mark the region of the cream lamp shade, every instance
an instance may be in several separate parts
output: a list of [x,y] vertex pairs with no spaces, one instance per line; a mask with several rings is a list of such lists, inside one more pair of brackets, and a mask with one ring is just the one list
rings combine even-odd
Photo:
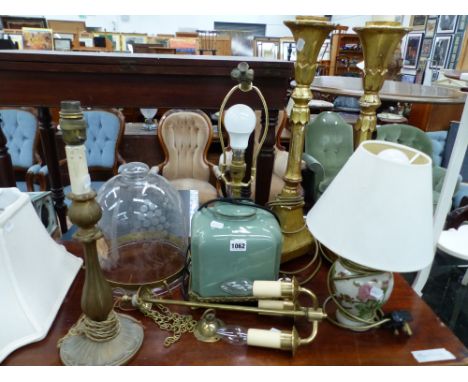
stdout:
[[0,363],[11,352],[24,345],[41,340],[46,336],[69,288],[81,266],[82,260],[66,251],[64,247],[55,242],[50,236],[37,215],[32,205],[28,194],[22,193],[16,188],[2,188],[0,192],[0,299],[2,306],[0,314]]
[[365,141],[360,145],[317,202],[307,215],[307,226],[316,239],[339,256],[365,267],[390,272],[411,272],[419,270],[430,264],[433,258],[432,241],[432,166],[430,157],[420,151],[394,143],[379,141]]
[[224,123],[230,138],[230,145],[232,149],[245,150],[248,145],[249,137],[255,128],[256,122],[256,116],[254,111],[249,106],[242,104],[235,104],[226,111],[224,118]]

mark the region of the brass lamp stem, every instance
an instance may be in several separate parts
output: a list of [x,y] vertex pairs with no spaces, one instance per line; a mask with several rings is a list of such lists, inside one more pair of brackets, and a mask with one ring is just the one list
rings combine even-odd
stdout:
[[356,148],[363,141],[371,139],[372,135],[376,128],[377,122],[376,110],[380,107],[381,103],[379,93],[383,85],[390,61],[398,44],[405,34],[409,32],[410,28],[403,28],[399,22],[367,22],[365,27],[354,28],[360,39],[363,51],[365,64],[363,82],[364,93],[359,102],[361,107],[361,111],[355,127],[355,137],[354,142]]
[[77,226],[78,230],[74,237],[83,244],[86,265],[85,278],[81,300],[82,316],[65,337],[59,341],[61,361],[66,365],[120,365],[126,363],[139,349],[143,340],[143,329],[139,323],[131,317],[114,313],[113,307],[113,299],[111,287],[104,277],[99,263],[96,242],[102,235],[101,230],[96,226],[102,215],[102,210],[95,198],[96,192],[90,189],[89,176],[83,177],[87,171],[87,166],[84,144],[86,140],[86,123],[79,101],[64,101],[60,113],[60,123],[66,148],[69,172],[72,183],[79,191],[68,195],[72,202],[68,215],[71,222]]
[[308,104],[312,98],[310,87],[315,75],[317,67],[317,58],[324,41],[330,32],[334,29],[335,25],[328,22],[325,18],[317,17],[298,17],[293,21],[286,21],[285,25],[290,29],[296,42],[297,58],[295,65],[295,79],[297,84],[292,94],[294,104],[290,118],[291,128],[291,136],[289,153],[286,172],[284,178],[285,185],[282,191],[270,205],[280,219],[283,237],[282,263],[305,254],[310,250],[313,243],[313,237],[307,229],[303,217],[304,200],[299,191],[299,186],[302,180],[301,171],[301,164],[304,147],[304,133],[305,125],[310,121],[310,113]]

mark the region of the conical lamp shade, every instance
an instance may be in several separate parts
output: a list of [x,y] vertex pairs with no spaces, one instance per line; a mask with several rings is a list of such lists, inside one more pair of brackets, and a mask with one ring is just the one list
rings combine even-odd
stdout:
[[[432,243],[432,161],[427,155],[403,145],[380,141],[365,141],[357,149],[308,214],[307,223],[309,229],[316,239],[338,255],[363,266],[378,270],[397,272],[410,272],[419,270],[430,264],[433,258]],[[395,149],[404,154],[406,163],[388,159],[380,153],[388,149]]]

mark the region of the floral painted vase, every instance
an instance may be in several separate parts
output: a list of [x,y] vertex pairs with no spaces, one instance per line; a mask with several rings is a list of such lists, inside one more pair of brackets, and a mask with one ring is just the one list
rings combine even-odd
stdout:
[[354,330],[359,331],[366,330],[365,326],[374,321],[377,312],[387,301],[390,296],[393,289],[393,274],[390,272],[382,272],[371,270],[366,270],[363,274],[363,269],[357,265],[342,259],[338,259],[334,264],[330,272],[333,287],[336,300],[345,312],[360,319],[367,321],[367,323],[361,322],[350,317],[339,309],[337,310],[336,315],[337,321]]

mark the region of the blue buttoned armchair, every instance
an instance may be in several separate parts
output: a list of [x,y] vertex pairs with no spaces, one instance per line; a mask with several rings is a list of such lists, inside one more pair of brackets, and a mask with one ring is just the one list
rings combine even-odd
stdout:
[[[123,114],[119,110],[113,109],[94,109],[92,110],[84,110],[84,117],[87,123],[87,133],[85,145],[87,157],[87,161],[92,181],[92,187],[96,192],[106,180],[102,179],[117,174],[119,165],[125,162],[119,153],[118,150],[125,128],[125,122]],[[48,174],[47,166],[42,167],[38,176],[45,178]],[[64,191],[65,195],[71,191],[70,186],[64,186]],[[66,163],[66,158],[60,161],[61,169]]]
[[[7,140],[7,147],[14,167],[17,187],[22,191],[35,191],[34,182],[35,177],[39,172],[42,165],[41,160],[37,152],[37,148],[39,140],[38,119],[34,109],[24,108],[0,108],[0,125]],[[44,190],[45,184],[41,189]]]
[[[433,202],[434,210],[438,202],[442,187],[446,172],[446,169],[440,166],[441,162],[438,148],[440,144],[440,136],[436,136],[432,137],[418,128],[410,125],[400,124],[390,124],[377,127],[377,139],[399,143],[421,151],[433,159]],[[460,186],[461,176],[456,186],[455,193],[456,195]]]

